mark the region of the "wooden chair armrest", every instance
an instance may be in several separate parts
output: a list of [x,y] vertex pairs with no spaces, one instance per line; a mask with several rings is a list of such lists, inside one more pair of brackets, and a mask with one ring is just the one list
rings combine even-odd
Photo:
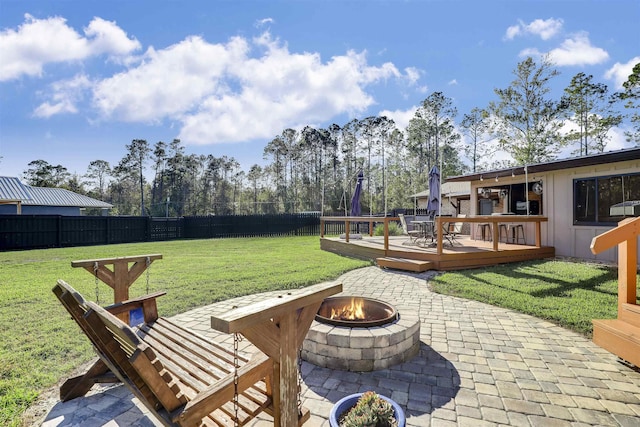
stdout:
[[142,308],[145,322],[155,321],[158,317],[156,299],[167,294],[163,291],[159,291],[154,293],[127,300],[104,307],[107,311],[114,315],[127,312],[137,308]]
[[[195,426],[200,425],[202,418],[233,399],[234,395],[234,372],[231,372],[206,389],[199,393],[196,398],[188,402],[180,413],[173,418],[174,422],[178,422],[178,418],[181,426],[191,425]],[[261,353],[257,353],[248,363],[238,368],[238,393],[241,393],[262,379],[273,373],[273,361],[267,356]]]

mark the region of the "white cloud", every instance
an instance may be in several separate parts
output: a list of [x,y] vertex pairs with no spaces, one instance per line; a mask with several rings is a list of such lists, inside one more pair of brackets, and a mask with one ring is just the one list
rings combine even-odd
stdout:
[[459,84],[458,83],[456,79],[453,79],[451,80],[446,84],[451,85],[455,86]]
[[234,83],[223,80],[229,66],[245,57],[248,46],[244,39],[234,38],[225,45],[207,43],[201,37],[190,37],[179,43],[157,51],[151,48],[144,54],[138,66],[101,81],[96,85],[93,96],[94,105],[103,117],[130,122],[155,122],[168,117],[175,118],[197,107],[201,101],[211,94],[223,95],[231,90],[230,86]]
[[89,45],[93,55],[96,55],[104,53],[119,56],[125,56],[141,48],[140,43],[135,39],[129,39],[125,31],[118,27],[115,22],[106,21],[96,16],[90,23],[88,27],[84,29],[85,34],[89,40]]
[[49,96],[51,100],[43,103],[36,108],[33,114],[35,117],[48,118],[54,115],[67,113],[74,114],[78,112],[76,103],[84,98],[85,93],[92,85],[86,75],[78,75],[71,79],[60,81],[53,83],[50,88],[51,92]]
[[[341,114],[355,115],[364,111],[376,102],[366,87],[392,80],[402,87],[415,87],[422,74],[420,70],[410,67],[401,71],[391,62],[369,65],[366,51],[359,52],[351,51],[324,60],[315,52],[290,52],[286,43],[272,37],[268,31],[253,39],[234,37],[223,43],[209,43],[201,37],[191,36],[173,45],[157,49],[150,47],[139,57],[130,56],[132,52],[141,48],[140,43],[112,22],[96,17],[84,29],[84,35],[77,32],[61,17],[37,19],[25,14],[25,23],[16,30],[11,29],[0,32],[0,48],[4,54],[0,68],[0,81],[15,79],[25,75],[41,76],[47,64],[74,61],[83,68],[81,61],[96,55],[107,55],[121,70],[101,80],[82,74],[69,79],[61,79],[47,87],[40,95],[44,99],[32,114],[36,117],[47,118],[61,114],[74,114],[93,110],[97,119],[141,123],[158,123],[164,121],[179,128],[178,135],[186,144],[204,144],[241,141],[271,137],[285,128],[323,122]],[[274,21],[268,17],[260,22],[267,25]],[[79,105],[89,100],[91,105]]]
[[529,33],[540,36],[543,40],[547,40],[559,33],[562,28],[563,24],[563,20],[550,18],[546,20],[538,19],[534,20],[526,27],[526,31]]
[[508,27],[504,37],[507,40],[511,40],[518,36],[529,34],[537,36],[544,40],[550,39],[561,31],[563,24],[563,19],[558,19],[550,18],[546,20],[537,19],[528,24],[527,24],[520,20],[516,25]]
[[576,34],[571,38],[566,39],[559,48],[553,49],[549,52],[549,59],[555,64],[559,66],[590,65],[598,64],[608,60],[609,54],[603,49],[598,47],[592,46],[587,33],[583,33]]
[[414,117],[417,110],[416,105],[406,110],[397,110],[393,111],[387,110],[383,110],[378,113],[379,116],[385,116],[393,120],[395,124],[398,129],[403,130],[408,126],[410,120]]
[[517,25],[511,26],[507,28],[505,36],[505,39],[510,40],[511,40],[522,33],[522,29],[521,25]]
[[625,134],[625,130],[628,131],[632,129],[621,127],[614,127],[609,130],[608,134],[611,138],[606,147],[606,151],[611,151],[615,150],[626,149],[634,147],[634,143],[630,141],[627,141]]
[[[183,123],[178,137],[188,144],[208,144],[222,142],[233,142],[273,136],[284,128],[323,121],[342,113],[357,114],[376,102],[365,90],[367,85],[390,79],[415,81],[415,70],[407,70],[404,75],[391,63],[374,66],[367,65],[366,52],[358,53],[351,51],[323,62],[317,53],[291,53],[286,46],[267,32],[249,42],[243,38],[237,37],[224,44],[211,44],[198,37],[192,37],[163,50],[148,50],[139,66],[98,83],[94,95],[95,105],[104,117],[135,122],[155,122],[167,119]],[[250,56],[254,51],[261,51],[258,55]]]
[[407,81],[409,85],[413,85],[417,83],[419,80],[422,74],[422,72],[418,69],[414,67],[408,67],[403,71],[405,71],[406,81]]
[[125,33],[114,24],[98,18],[94,19],[84,31],[88,38],[83,37],[72,28],[67,25],[65,19],[61,17],[52,17],[44,19],[37,19],[25,13],[25,22],[16,29],[7,29],[0,31],[0,51],[2,51],[2,60],[0,64],[0,81],[14,80],[23,76],[41,76],[45,64],[81,60],[91,56],[102,54],[123,55],[139,48],[139,44],[135,39],[131,40],[127,38]]
[[630,74],[632,74],[633,67],[638,63],[640,63],[640,56],[635,56],[637,57],[632,58],[626,63],[620,63],[618,62],[611,67],[611,68],[607,70],[604,76],[606,79],[613,80],[615,84],[615,89],[623,89],[623,83],[627,81]]
[[520,57],[524,58],[529,57],[540,57],[544,56],[544,53],[540,52],[538,49],[534,48],[527,48],[520,51],[519,56]]
[[272,18],[265,18],[257,20],[254,26],[257,28],[261,28],[267,25],[275,23],[275,20]]

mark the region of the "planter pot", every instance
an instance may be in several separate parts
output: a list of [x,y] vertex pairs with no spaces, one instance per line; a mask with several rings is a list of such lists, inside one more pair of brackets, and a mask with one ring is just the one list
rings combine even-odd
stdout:
[[[347,396],[338,401],[331,410],[329,419],[331,427],[339,427],[339,420],[342,414],[351,409],[362,395],[362,393],[356,393]],[[403,411],[399,404],[384,395],[379,395],[379,397],[389,402],[393,406],[395,419],[398,421],[398,427],[405,427],[406,423],[406,419]]]

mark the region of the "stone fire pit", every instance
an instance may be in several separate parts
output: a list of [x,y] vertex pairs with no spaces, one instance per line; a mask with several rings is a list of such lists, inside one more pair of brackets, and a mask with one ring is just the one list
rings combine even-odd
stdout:
[[[399,312],[391,304],[370,298],[341,296],[328,298],[323,302],[302,346],[302,359],[319,366],[334,369],[360,372],[384,369],[411,359],[418,353],[420,342],[420,323],[417,314]],[[343,305],[353,299],[364,299],[365,319],[351,320],[342,318],[330,319],[331,308]],[[347,311],[354,310],[350,307]]]

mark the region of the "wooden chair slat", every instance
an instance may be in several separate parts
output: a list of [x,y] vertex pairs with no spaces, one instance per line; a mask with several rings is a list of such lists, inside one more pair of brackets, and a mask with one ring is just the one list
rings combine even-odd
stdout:
[[233,369],[233,361],[228,362],[217,357],[218,354],[205,353],[201,348],[192,346],[187,342],[177,342],[162,334],[158,334],[155,327],[153,329],[146,332],[145,338],[145,342],[150,343],[155,349],[166,357],[171,359],[176,358],[175,362],[181,365],[187,363],[194,367],[208,373],[218,378],[229,372]]
[[[208,353],[214,353],[230,363],[233,363],[233,349],[206,338],[201,335],[191,331],[182,326],[176,324],[167,319],[160,317],[154,324],[154,328],[162,326],[168,329],[170,333],[190,341],[206,351]],[[248,362],[250,359],[239,352],[238,357],[242,362]]]
[[[233,364],[233,350],[211,341],[200,335],[172,322],[167,319],[160,318],[150,327],[148,326],[142,330],[150,329],[154,333],[159,333],[168,338],[176,342],[181,342],[183,346],[187,346],[191,348],[195,347],[204,350],[204,354],[212,354],[221,359],[228,362],[228,364]],[[241,361],[245,363],[250,359],[239,352],[238,356]]]

